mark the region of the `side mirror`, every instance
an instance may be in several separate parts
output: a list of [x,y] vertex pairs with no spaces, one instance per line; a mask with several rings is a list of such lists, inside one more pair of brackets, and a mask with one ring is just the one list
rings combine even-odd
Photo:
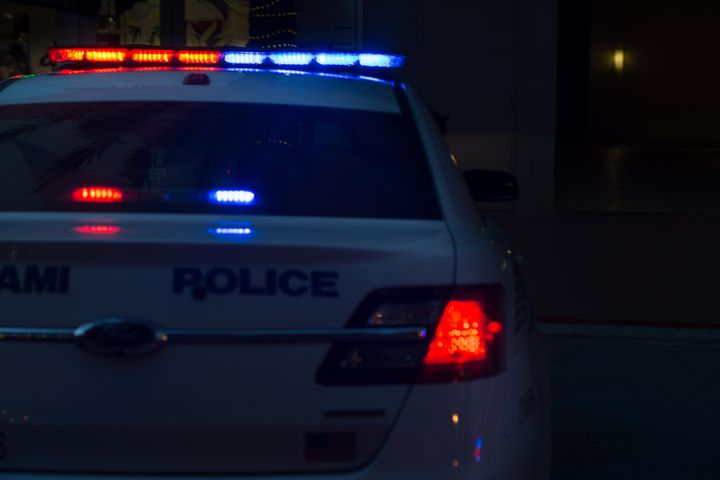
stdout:
[[462,173],[475,201],[480,202],[507,202],[515,200],[519,194],[519,188],[517,180],[514,175],[506,172],[491,170],[469,170]]

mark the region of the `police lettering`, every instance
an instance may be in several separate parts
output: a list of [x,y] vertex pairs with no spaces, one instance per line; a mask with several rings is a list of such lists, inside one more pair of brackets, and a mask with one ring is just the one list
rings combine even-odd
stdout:
[[62,266],[29,266],[21,267],[9,265],[0,265],[0,293],[8,292],[15,293],[46,293],[63,294],[68,293],[70,277],[70,267]]
[[337,272],[290,270],[281,271],[270,269],[262,271],[245,268],[238,269],[224,268],[216,268],[205,271],[195,268],[175,268],[173,279],[173,293],[180,295],[201,291],[221,295],[236,293],[243,295],[272,296],[281,295],[292,297],[317,297],[334,298],[339,296],[337,284],[339,276]]

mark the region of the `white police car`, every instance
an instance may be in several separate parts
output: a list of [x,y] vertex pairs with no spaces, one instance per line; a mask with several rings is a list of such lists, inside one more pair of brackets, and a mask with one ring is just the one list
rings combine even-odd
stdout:
[[0,473],[4,479],[227,475],[245,478],[402,479],[540,479],[549,475],[549,407],[542,352],[513,256],[500,233],[472,201],[513,197],[515,186],[508,175],[480,171],[459,173],[432,116],[409,86],[386,77],[384,67],[400,66],[402,57],[369,54],[84,48],[51,50],[56,73],[10,79],[0,85]]

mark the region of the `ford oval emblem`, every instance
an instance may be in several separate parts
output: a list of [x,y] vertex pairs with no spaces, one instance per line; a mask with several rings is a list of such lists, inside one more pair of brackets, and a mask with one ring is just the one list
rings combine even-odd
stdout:
[[90,353],[103,356],[121,357],[146,355],[159,351],[167,342],[167,334],[163,328],[151,322],[137,319],[113,318],[90,323],[77,328],[74,334],[76,342],[80,347]]

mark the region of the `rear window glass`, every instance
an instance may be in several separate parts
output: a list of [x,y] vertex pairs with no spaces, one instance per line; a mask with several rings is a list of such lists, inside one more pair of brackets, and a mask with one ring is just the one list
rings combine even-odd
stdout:
[[[413,123],[401,115],[351,110],[289,106],[168,102],[77,103],[0,106],[0,211],[92,211],[206,213],[432,219],[441,217],[427,162]],[[89,196],[110,195],[107,202],[94,202]]]

